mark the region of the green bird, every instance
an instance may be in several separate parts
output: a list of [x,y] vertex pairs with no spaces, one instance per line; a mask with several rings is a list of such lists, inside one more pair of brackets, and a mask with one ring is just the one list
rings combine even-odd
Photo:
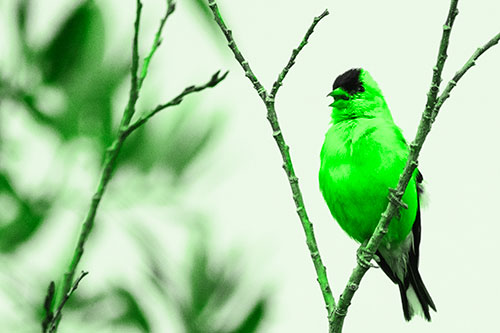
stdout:
[[[320,189],[332,215],[344,231],[357,242],[366,245],[388,204],[389,188],[395,188],[406,163],[409,152],[408,146],[400,129],[395,124],[383,95],[377,84],[365,69],[354,68],[337,77],[333,85],[333,90],[328,96],[333,96],[331,128],[327,131],[321,153],[321,164],[319,174]],[[421,233],[420,197],[423,191],[421,173],[416,169],[402,198],[403,202],[407,205],[407,209],[400,209],[400,214],[390,222],[389,229],[376,253],[375,257],[385,274],[399,287],[402,303],[404,318],[408,321],[416,314],[423,316],[426,320],[431,321],[429,307],[436,311],[434,303],[425,286],[418,270],[419,248]],[[363,258],[358,251],[358,262],[369,265]]]

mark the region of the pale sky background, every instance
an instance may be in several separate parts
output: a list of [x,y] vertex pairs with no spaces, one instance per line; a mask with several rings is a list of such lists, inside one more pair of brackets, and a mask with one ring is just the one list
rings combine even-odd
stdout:
[[[309,216],[314,225],[319,248],[337,301],[355,264],[356,243],[347,237],[331,217],[318,186],[319,153],[329,121],[330,99],[326,97],[336,76],[353,67],[363,67],[370,72],[383,91],[396,123],[401,127],[408,141],[413,139],[423,110],[449,1],[308,1],[220,0],[220,11],[255,73],[266,88],[270,87],[313,20],[327,7],[331,14],[321,21],[286,79],[277,97],[276,108],[285,139],[288,143]],[[261,332],[327,332],[326,312],[300,223],[297,217],[279,153],[271,134],[264,105],[228,49],[216,43],[207,27],[185,1],[178,1],[177,10],[167,24],[164,43],[152,63],[152,74],[144,85],[144,96],[162,102],[192,83],[204,83],[218,68],[231,70],[227,79],[214,89],[204,92],[201,114],[220,108],[228,113],[226,125],[212,151],[190,170],[192,183],[185,195],[183,208],[200,210],[211,218],[214,248],[221,254],[236,250],[248,288],[263,288],[273,292],[272,312]],[[499,296],[498,240],[500,221],[497,212],[500,186],[498,149],[500,116],[499,95],[500,47],[496,46],[481,57],[460,82],[443,108],[422,150],[419,165],[426,182],[428,205],[423,210],[420,273],[438,308],[430,324],[418,317],[409,323],[404,322],[398,288],[379,270],[369,270],[354,298],[345,322],[344,332],[382,331],[387,332],[491,332],[498,328]],[[113,224],[133,219],[168,219],[168,213],[142,205],[133,194],[135,189],[152,188],[160,175],[152,175],[148,185],[128,180],[126,170],[113,180],[107,195],[122,195],[121,204],[103,201],[103,209],[110,218],[99,228],[95,229],[81,267],[92,271],[81,288],[99,288],[99,280],[121,278],[133,283],[138,257]],[[70,159],[59,162],[72,164],[76,181],[69,191],[78,194],[49,227],[41,231],[40,239],[54,238],[53,244],[36,244],[19,255],[18,275],[34,275],[53,271],[45,261],[49,253],[65,259],[62,249],[74,247],[72,242],[62,241],[63,235],[77,232],[96,181],[98,161],[88,159],[85,150],[93,147],[79,145]],[[446,83],[477,48],[500,31],[500,2],[495,0],[464,0],[459,3],[460,13],[455,22],[443,77]],[[113,48],[122,40],[131,41],[135,1],[103,0],[98,2],[105,11],[109,45],[108,60],[113,58]],[[41,40],[57,27],[55,23],[73,1],[38,1],[32,34],[33,41]],[[26,150],[24,160],[18,162],[23,174],[33,174],[20,182],[42,183],[43,174],[37,171],[47,158],[53,138],[49,137],[35,149]],[[142,55],[148,50],[163,7],[163,0],[144,0]],[[183,238],[173,222],[162,230],[169,253],[182,255]],[[3,29],[8,29],[9,20],[0,12],[1,65],[5,69],[12,65]],[[169,318],[158,318],[163,326],[154,328],[158,332],[177,332]],[[11,132],[24,133],[35,144],[38,140],[37,133],[27,133],[19,119]],[[128,81],[117,95],[117,111],[122,109],[128,88]],[[169,116],[161,113],[153,122],[160,132]],[[1,1],[0,9],[7,9],[14,1]],[[0,315],[9,316],[8,306],[2,305]],[[101,232],[114,235],[115,239],[102,239]],[[132,202],[140,203],[133,210],[125,208]],[[198,180],[199,168],[208,168]],[[74,332],[87,332],[81,327]],[[35,249],[38,257],[31,258]]]

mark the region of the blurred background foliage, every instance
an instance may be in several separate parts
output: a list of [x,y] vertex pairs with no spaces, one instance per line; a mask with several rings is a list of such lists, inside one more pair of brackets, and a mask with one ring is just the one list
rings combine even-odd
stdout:
[[[34,46],[28,35],[33,1],[18,0],[7,15],[17,22],[10,32],[19,68],[12,70],[0,69],[0,254],[2,261],[2,293],[16,306],[0,310],[2,330],[36,332],[44,316],[43,295],[50,280],[61,275],[68,262],[75,235],[65,235],[43,232],[43,227],[68,207],[66,183],[81,177],[93,182],[95,175],[71,174],[76,169],[67,162],[76,156],[63,154],[80,150],[82,141],[86,143],[87,159],[100,161],[117,130],[116,112],[120,112],[125,104],[115,105],[117,91],[128,84],[130,43],[127,39],[122,41],[122,57],[107,62],[105,58],[106,15],[97,1],[82,1],[68,11],[65,18],[45,44]],[[257,332],[268,311],[269,295],[258,288],[242,294],[240,288],[242,271],[230,255],[218,259],[212,252],[210,242],[217,241],[216,235],[210,236],[210,219],[204,217],[204,212],[182,212],[182,192],[192,183],[183,178],[186,171],[217,142],[217,134],[223,130],[225,114],[222,110],[203,110],[202,95],[197,100],[186,102],[170,112],[169,121],[160,132],[151,130],[151,126],[143,126],[128,139],[120,155],[117,176],[124,170],[134,175],[136,183],[147,180],[153,172],[162,174],[168,182],[160,182],[162,202],[155,201],[151,204],[168,205],[175,221],[161,221],[157,223],[172,223],[183,228],[188,240],[182,255],[167,252],[159,243],[169,242],[168,235],[158,235],[140,223],[120,226],[133,241],[144,265],[138,284],[131,285],[120,281],[108,281],[105,287],[93,290],[84,287],[90,280],[98,278],[99,274],[91,271],[67,305],[60,328],[80,327],[80,331],[154,332],[159,327],[150,311],[147,295],[154,295],[165,308],[159,312],[176,322],[175,327],[184,332]],[[44,269],[31,277],[16,268],[16,253],[30,258],[30,243],[50,243],[53,237],[70,238],[67,246],[58,250],[58,258],[48,258],[34,267]],[[23,154],[36,151],[39,139],[44,142],[43,154],[48,153],[48,172],[34,183],[14,161],[23,161]],[[217,34],[204,0],[191,0],[191,15],[196,15],[212,33]],[[101,207],[98,213],[97,227],[93,232],[106,240],[106,229],[98,226],[111,216],[104,213],[106,207]],[[80,196],[77,214],[81,218],[90,197]],[[52,176],[55,169],[60,181],[43,178]],[[24,131],[31,132],[34,138],[25,140]],[[112,193],[105,193],[108,201],[116,200]],[[162,98],[146,92],[147,99]],[[62,167],[50,159],[63,159]],[[99,169],[83,167],[88,174]],[[197,121],[201,112],[206,113],[203,121]],[[76,228],[65,228],[63,232],[76,232]],[[134,192],[133,196],[141,196],[145,193]],[[23,117],[15,113],[23,109]]]

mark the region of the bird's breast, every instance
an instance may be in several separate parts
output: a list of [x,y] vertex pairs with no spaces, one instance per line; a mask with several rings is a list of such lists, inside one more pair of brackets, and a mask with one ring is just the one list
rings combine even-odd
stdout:
[[[319,177],[321,190],[332,214],[342,228],[352,237],[361,243],[370,237],[388,203],[388,188],[396,185],[404,166],[407,154],[406,143],[398,137],[393,128],[371,120],[367,120],[363,122],[356,121],[333,125],[327,133],[321,154],[321,165]],[[403,238],[407,235],[396,235],[393,233],[390,237]],[[405,234],[404,230],[397,231]]]

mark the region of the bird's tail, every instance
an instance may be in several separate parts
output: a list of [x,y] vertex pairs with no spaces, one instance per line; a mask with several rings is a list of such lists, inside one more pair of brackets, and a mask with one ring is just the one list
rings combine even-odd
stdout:
[[405,319],[408,321],[416,314],[423,316],[427,321],[431,321],[431,317],[429,311],[429,307],[436,311],[435,305],[422,280],[417,267],[413,267],[410,263],[408,266],[408,271],[404,281],[399,283],[398,284],[400,291]]
[[[386,259],[378,250],[377,253],[380,259],[379,265],[389,278],[399,287],[401,298],[404,316],[407,321],[411,320],[414,315],[422,315],[427,321],[431,321],[430,308],[436,311],[436,307],[432,299],[423,282],[418,269],[418,258],[415,252],[410,249],[407,260],[400,261],[395,264],[384,252]],[[398,267],[400,263],[405,263],[405,267]]]

